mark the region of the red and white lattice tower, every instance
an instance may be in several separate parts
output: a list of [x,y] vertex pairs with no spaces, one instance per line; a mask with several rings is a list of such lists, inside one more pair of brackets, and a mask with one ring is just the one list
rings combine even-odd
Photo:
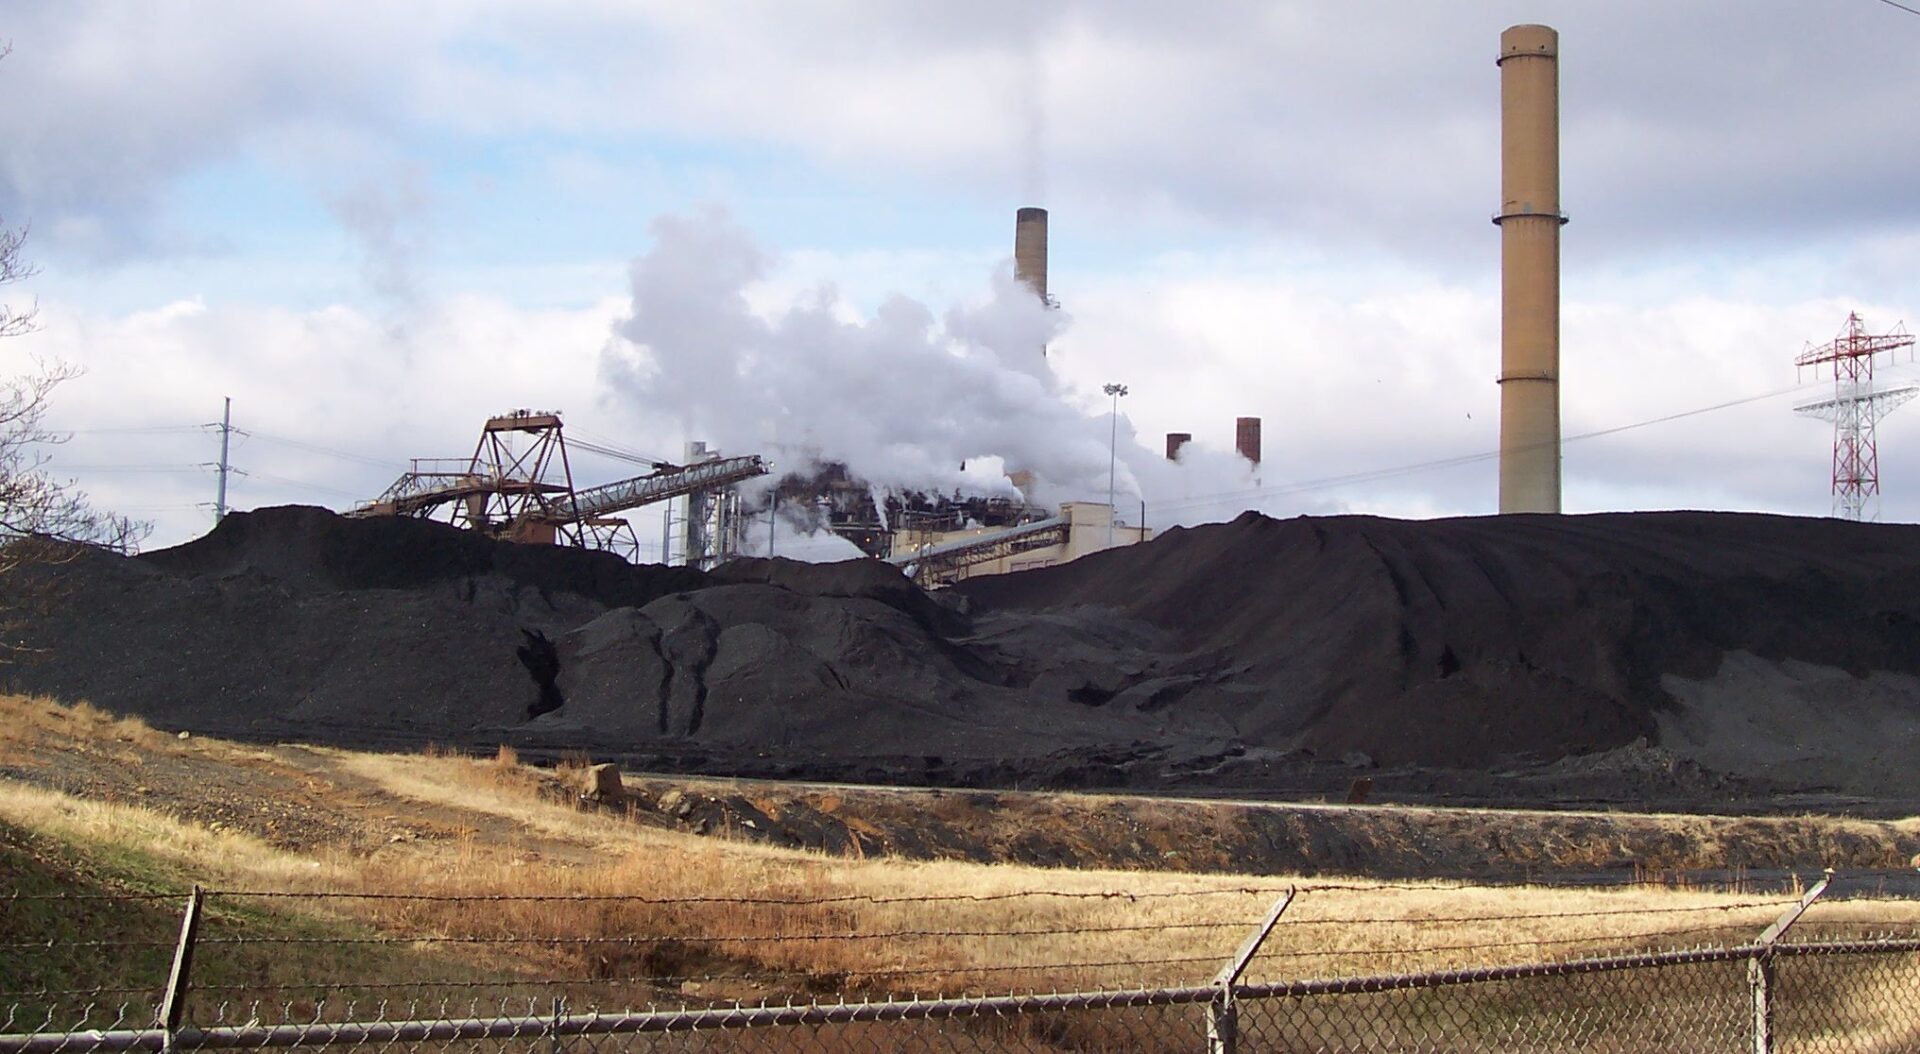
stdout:
[[1876,519],[1879,481],[1875,427],[1879,420],[1920,393],[1920,385],[1878,389],[1874,387],[1875,358],[1913,347],[1916,339],[1897,324],[1893,333],[1868,335],[1857,313],[1850,313],[1846,326],[1835,340],[1819,347],[1810,347],[1796,358],[1796,367],[1821,367],[1832,362],[1835,385],[1834,397],[1796,406],[1796,412],[1832,421],[1835,425],[1832,476],[1833,516],[1857,521]]

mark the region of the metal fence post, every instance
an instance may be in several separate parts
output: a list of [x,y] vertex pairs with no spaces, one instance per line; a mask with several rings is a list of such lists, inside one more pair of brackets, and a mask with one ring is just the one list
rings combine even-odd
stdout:
[[1236,1054],[1238,1032],[1238,1011],[1234,988],[1242,974],[1295,896],[1295,889],[1290,889],[1275,903],[1262,923],[1252,932],[1231,961],[1225,965],[1212,981],[1219,993],[1208,1004],[1207,1034],[1209,1054]]
[[188,989],[192,959],[204,898],[204,891],[197,883],[192,888],[184,910],[178,939],[162,1001],[156,1016],[156,1022],[166,1033],[165,1049],[170,1051],[173,1046],[173,1033],[179,1026]]
[[1748,980],[1751,1003],[1753,1054],[1773,1054],[1775,1045],[1772,996],[1775,977],[1773,945],[1826,890],[1833,876],[1833,871],[1829,868],[1820,880],[1806,892],[1798,903],[1789,908],[1759,935],[1755,943],[1755,951],[1748,961]]
[[550,1054],[563,1054],[565,1047],[565,1043],[560,1033],[560,1026],[567,1014],[567,1004],[565,996],[552,998],[552,1012],[548,1029]]
[[1219,998],[1208,1004],[1207,1030],[1208,1054],[1237,1054],[1237,1008],[1230,991],[1224,990]]

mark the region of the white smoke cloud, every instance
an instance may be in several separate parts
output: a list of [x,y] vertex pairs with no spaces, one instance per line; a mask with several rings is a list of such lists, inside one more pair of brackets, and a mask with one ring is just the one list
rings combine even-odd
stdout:
[[[650,415],[674,417],[685,432],[729,451],[763,450],[772,442],[822,461],[840,461],[875,487],[935,491],[1007,489],[1003,475],[981,461],[1034,472],[1042,502],[1103,496],[1107,488],[1109,423],[1103,409],[1085,409],[1048,367],[1042,350],[1068,324],[1064,313],[1046,310],[1004,265],[993,274],[984,300],[936,312],[920,302],[895,293],[867,317],[860,317],[828,286],[766,313],[753,311],[748,294],[774,266],[747,231],[716,210],[698,216],[664,216],[653,223],[654,246],[632,265],[632,310],[602,355],[602,372],[612,388]],[[1138,494],[1137,474],[1128,464],[1147,460],[1123,427],[1118,484],[1123,493]]]
[[421,172],[411,168],[384,182],[364,181],[329,198],[329,210],[359,245],[361,257],[361,276],[369,291],[388,307],[404,313],[418,308],[422,293],[416,267],[421,231],[420,218],[428,203]]

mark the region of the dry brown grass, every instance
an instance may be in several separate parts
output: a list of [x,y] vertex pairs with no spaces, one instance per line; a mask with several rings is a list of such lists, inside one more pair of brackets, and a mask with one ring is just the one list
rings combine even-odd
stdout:
[[[847,859],[643,827],[612,813],[580,811],[541,793],[548,780],[504,751],[482,760],[441,751],[411,758],[319,751],[328,762],[397,796],[472,819],[462,838],[387,844],[368,855],[329,845],[298,854],[241,833],[211,831],[144,806],[99,802],[0,781],[0,819],[86,849],[144,854],[214,887],[320,894],[422,894],[455,900],[316,898],[277,903],[399,937],[539,940],[454,946],[503,978],[673,978],[774,976],[851,989],[945,991],[1205,982],[1288,885],[1304,886],[1248,978],[1264,980],[1540,960],[1619,950],[1738,941],[1757,933],[1792,898],[1646,888],[1580,890],[1303,880],[1280,877],[1045,869],[1010,865]],[[123,737],[130,747],[173,748],[165,734],[91,710],[13,702],[14,725]],[[1818,906],[1803,927],[1845,932],[1851,922],[1920,927],[1920,904],[1850,903]],[[737,992],[739,981],[692,982],[693,994]],[[195,755],[216,766],[228,755],[216,743],[202,742]],[[231,759],[263,764],[261,752],[232,747]]]
[[120,717],[85,702],[64,704],[44,697],[0,694],[0,749],[23,746],[49,736],[80,738],[92,741],[108,741],[152,747],[167,738],[167,733],[156,730],[137,717]]

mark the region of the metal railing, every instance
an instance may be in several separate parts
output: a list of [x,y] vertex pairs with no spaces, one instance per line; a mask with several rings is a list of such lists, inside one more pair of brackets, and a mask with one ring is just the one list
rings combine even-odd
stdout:
[[[165,986],[157,990],[74,987],[0,992],[0,1054],[381,1046],[583,1054],[602,1050],[941,1051],[1461,1051],[1920,1051],[1920,932],[1790,941],[1785,936],[1830,888],[1824,879],[1795,900],[1515,914],[1400,914],[1370,918],[1296,918],[1289,909],[1339,885],[1145,894],[1033,891],[981,896],[763,898],[513,897],[191,891],[173,938],[82,937],[62,920],[51,937],[0,929],[0,956],[94,953],[103,964],[131,951],[165,949]],[[843,941],[872,944],[898,959],[913,941],[1008,940],[1075,932],[1055,922],[1061,905],[1010,916],[1002,908],[1043,898],[1137,912],[1140,922],[1084,927],[1086,941],[1117,931],[1200,929],[1239,927],[1242,934],[1208,981],[931,997],[886,990],[855,997],[702,1000],[666,969],[674,962],[703,962],[724,942]],[[1478,922],[1576,921],[1765,910],[1774,920],[1750,939],[1712,945],[1501,964],[1250,982],[1255,967],[1327,954],[1363,959],[1374,950],[1315,951],[1345,927],[1385,927],[1406,941],[1381,955],[1456,950],[1410,940],[1433,927]],[[505,938],[429,927],[289,933],[266,927],[258,904],[293,898],[373,904],[424,902],[498,916],[513,907],[608,910],[635,907],[727,914],[773,932],[712,929],[702,937],[623,932],[581,938],[551,932]],[[434,945],[462,950],[568,942],[609,946],[588,959],[593,977],[382,980],[349,975],[372,967],[371,954]],[[208,958],[249,948],[288,954],[317,947],[343,956],[332,964],[349,976],[311,985],[225,978],[199,985]],[[820,932],[818,921],[862,904],[924,912],[930,921],[913,930]],[[1175,897],[1203,900],[1268,901],[1261,917],[1200,915],[1160,924],[1145,919]],[[85,922],[108,897],[0,897],[0,912],[51,902]],[[664,945],[685,958],[649,960],[635,977],[611,973],[616,953]],[[622,984],[683,1004],[604,1007]],[[1028,978],[1041,966],[1148,968],[1142,957],[1130,963],[1083,960],[1053,964],[1002,964]],[[249,902],[208,934],[209,901]],[[522,994],[456,1005],[449,994],[504,987]],[[768,922],[789,908],[813,920],[809,929]],[[956,913],[990,907],[995,923],[963,920]],[[1276,949],[1287,930],[1325,934]],[[1619,932],[1621,940],[1697,932]],[[1460,947],[1498,951],[1508,945],[1490,940]],[[1196,974],[1192,958],[1163,960]],[[1920,913],[1902,906],[1902,921],[1920,923]]]

